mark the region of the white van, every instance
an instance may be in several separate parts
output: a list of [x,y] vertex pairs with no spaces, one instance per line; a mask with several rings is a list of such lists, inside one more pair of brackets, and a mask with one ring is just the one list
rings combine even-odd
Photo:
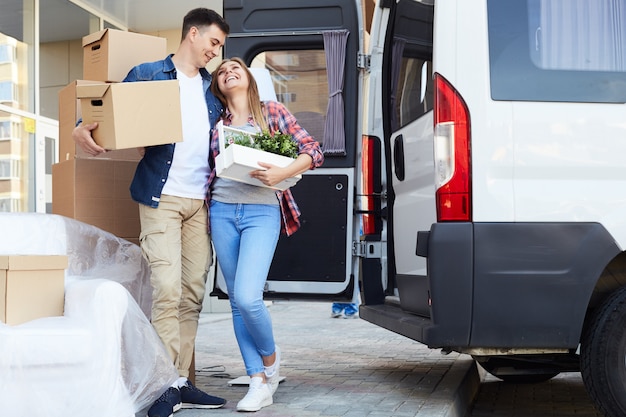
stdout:
[[470,354],[489,372],[504,380],[537,382],[567,371],[581,371],[589,394],[606,416],[626,416],[626,165],[626,0],[378,0],[376,5],[369,0],[277,0],[265,6],[251,0],[224,1],[224,14],[232,29],[224,56],[240,56],[252,66],[263,66],[271,71],[278,97],[323,144],[327,160],[322,168],[305,174],[293,190],[302,212],[303,228],[291,238],[281,238],[267,285],[267,299],[349,300],[357,282],[361,293],[360,318],[433,347]]

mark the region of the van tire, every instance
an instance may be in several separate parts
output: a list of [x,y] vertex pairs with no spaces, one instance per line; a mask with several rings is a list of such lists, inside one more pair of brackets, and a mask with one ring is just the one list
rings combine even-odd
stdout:
[[608,417],[622,417],[626,415],[626,305],[626,285],[608,297],[603,304],[593,315],[584,333],[581,343],[581,373],[584,384],[592,400],[604,415]]
[[552,366],[542,361],[534,363],[527,356],[518,358],[514,355],[510,356],[472,356],[484,370],[492,375],[505,382],[516,383],[537,383],[547,381],[560,373],[560,368],[557,366]]

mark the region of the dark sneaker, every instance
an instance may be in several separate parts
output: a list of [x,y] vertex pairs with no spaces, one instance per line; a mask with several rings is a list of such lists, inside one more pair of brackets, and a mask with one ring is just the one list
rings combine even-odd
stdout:
[[337,310],[333,309],[331,312],[331,318],[339,318],[343,316],[342,310]]
[[177,411],[181,408],[181,394],[178,388],[170,387],[155,401],[148,411],[147,416],[150,417],[172,417],[173,413]]
[[209,395],[195,387],[189,380],[186,384],[180,388],[180,392],[182,401],[182,408],[199,408],[210,409],[223,407],[226,402],[225,399]]

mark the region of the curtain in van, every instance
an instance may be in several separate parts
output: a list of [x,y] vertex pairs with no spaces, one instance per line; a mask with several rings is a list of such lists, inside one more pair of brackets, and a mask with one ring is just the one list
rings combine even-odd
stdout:
[[344,105],[343,94],[346,47],[349,31],[345,30],[339,30],[337,31],[324,31],[323,36],[328,79],[329,98],[326,117],[322,148],[325,154],[333,154],[346,155],[344,121]]
[[539,7],[534,11],[539,13],[540,26],[535,32],[535,46],[541,56],[539,66],[548,69],[588,71],[626,71],[626,65],[626,13],[626,0],[540,0]]

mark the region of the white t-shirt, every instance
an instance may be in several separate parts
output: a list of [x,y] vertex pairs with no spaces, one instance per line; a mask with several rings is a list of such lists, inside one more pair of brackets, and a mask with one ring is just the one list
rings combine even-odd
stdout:
[[202,78],[199,73],[191,79],[180,71],[177,71],[177,77],[179,81],[181,108],[183,142],[176,143],[171,167],[162,194],[197,199],[204,199],[210,170],[208,162],[210,142],[210,123],[208,117],[208,111],[203,89]]

